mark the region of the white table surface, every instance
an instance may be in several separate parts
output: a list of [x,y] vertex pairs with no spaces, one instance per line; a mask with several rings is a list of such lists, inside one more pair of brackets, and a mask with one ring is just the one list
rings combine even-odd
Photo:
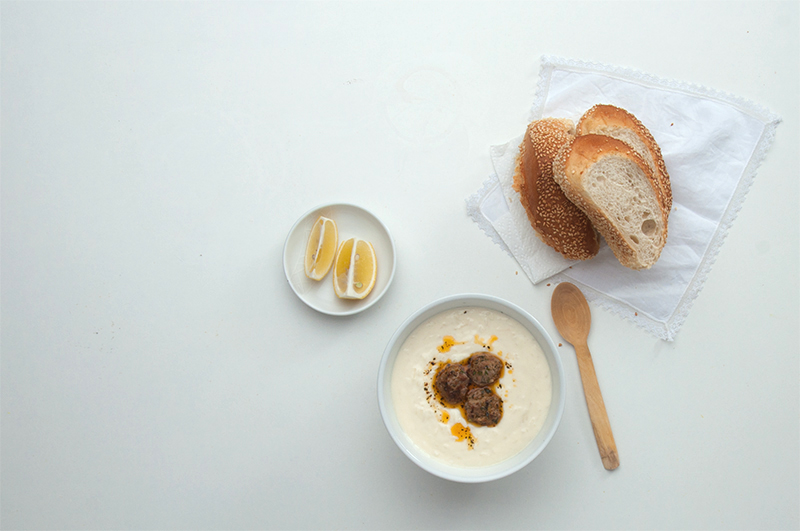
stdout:
[[[250,528],[799,528],[800,412],[798,153],[798,2],[257,3],[1,3],[2,60],[2,528]],[[548,310],[553,286],[532,285],[512,259],[486,237],[466,215],[465,201],[492,171],[487,149],[522,134],[531,107],[542,53],[617,65],[717,89],[757,102],[784,119],[702,292],[674,343],[660,340],[595,306],[589,341],[623,464],[613,473],[602,468],[587,414],[573,349],[560,347],[568,385],[564,419],[549,447],[529,466],[508,478],[476,486],[446,482],[424,472],[397,450],[382,424],[375,395],[379,359],[390,336],[405,317],[436,297],[474,291],[504,298],[527,309],[560,341]],[[397,274],[387,295],[366,313],[344,318],[323,315],[305,306],[289,288],[282,269],[282,245],[293,222],[311,207],[333,201],[367,206],[387,224],[398,245]]]

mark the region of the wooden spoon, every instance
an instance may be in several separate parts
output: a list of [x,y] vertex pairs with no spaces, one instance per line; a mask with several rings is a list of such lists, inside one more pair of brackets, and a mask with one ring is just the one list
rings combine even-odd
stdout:
[[576,353],[585,396],[595,437],[604,467],[609,471],[619,467],[619,459],[616,446],[599,386],[587,340],[591,324],[591,316],[589,306],[582,292],[573,284],[566,282],[558,285],[554,290],[551,301],[551,311],[556,326],[563,338],[574,346]]

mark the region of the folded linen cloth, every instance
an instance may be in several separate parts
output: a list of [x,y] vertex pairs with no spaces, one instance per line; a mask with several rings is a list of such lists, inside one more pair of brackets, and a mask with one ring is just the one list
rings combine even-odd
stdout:
[[671,180],[673,199],[667,243],[658,262],[650,270],[634,271],[621,266],[604,241],[597,256],[588,261],[570,262],[535,236],[518,196],[511,186],[521,135],[502,145],[489,148],[495,173],[466,201],[468,213],[478,226],[517,261],[534,285],[550,277],[554,281],[571,281],[580,287],[588,299],[633,322],[659,338],[673,341],[704,283],[728,231],[738,213],[759,166],[772,143],[780,117],[749,101],[713,90],[676,81],[660,79],[641,72],[614,66],[543,56],[538,85],[529,120],[547,117],[577,119],[594,104],[605,103],[626,109],[642,121],[659,144]]

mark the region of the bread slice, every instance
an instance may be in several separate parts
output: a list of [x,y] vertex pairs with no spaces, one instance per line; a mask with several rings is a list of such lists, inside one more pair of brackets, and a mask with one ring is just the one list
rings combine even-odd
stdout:
[[599,238],[587,216],[571,202],[567,198],[557,183],[553,179],[552,163],[560,148],[574,138],[574,125],[571,120],[563,119],[545,118],[529,124],[518,154],[512,188],[520,194],[520,201],[526,212],[531,225],[541,240],[570,260],[586,260],[596,255],[599,249]]
[[647,269],[654,265],[660,256],[667,239],[667,216],[663,208],[657,180],[650,166],[627,144],[610,136],[588,134],[579,136],[562,147],[553,164],[554,178],[569,199],[585,213],[606,241],[621,264],[635,270]]
[[589,109],[580,119],[576,128],[577,135],[596,134],[611,136],[629,144],[651,169],[656,179],[657,185],[664,211],[669,215],[672,205],[672,196],[670,180],[662,156],[660,148],[650,132],[633,114],[621,108],[605,104],[598,104]]

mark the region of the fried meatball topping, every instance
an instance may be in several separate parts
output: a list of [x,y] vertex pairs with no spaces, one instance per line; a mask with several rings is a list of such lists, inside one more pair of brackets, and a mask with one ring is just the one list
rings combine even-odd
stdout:
[[453,363],[449,363],[437,373],[434,382],[434,387],[441,397],[444,402],[450,405],[455,406],[462,404],[466,397],[470,382],[466,367],[460,364]]
[[471,355],[469,361],[467,373],[471,381],[476,385],[482,387],[490,386],[499,380],[503,367],[503,362],[499,357],[487,352],[479,352]]
[[471,390],[467,393],[466,400],[464,404],[464,411],[467,421],[477,425],[491,427],[496,425],[502,417],[502,399],[494,393],[491,389],[484,387],[479,387]]

